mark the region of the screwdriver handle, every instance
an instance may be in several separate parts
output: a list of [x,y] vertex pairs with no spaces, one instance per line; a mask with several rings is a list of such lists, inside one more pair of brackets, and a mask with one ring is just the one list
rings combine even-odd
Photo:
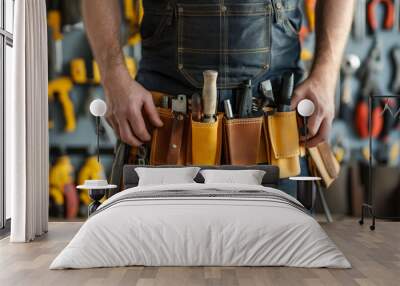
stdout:
[[208,122],[214,122],[215,120],[216,109],[217,99],[217,80],[218,72],[213,70],[207,70],[203,72],[204,84],[202,93],[203,109],[204,117],[203,121]]

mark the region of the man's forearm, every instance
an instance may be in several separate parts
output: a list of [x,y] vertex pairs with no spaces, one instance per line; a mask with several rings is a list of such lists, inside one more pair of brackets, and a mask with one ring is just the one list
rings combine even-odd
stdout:
[[314,63],[311,72],[311,76],[316,76],[331,82],[336,83],[337,77],[341,62],[341,60],[351,26],[354,8],[354,0],[317,0],[316,15],[316,46]]
[[121,21],[119,1],[117,0],[83,0],[82,5],[83,15],[87,33],[95,58],[99,65],[103,83],[109,79],[112,81],[112,77],[115,77],[115,73],[125,73],[124,59],[120,41],[120,27]]

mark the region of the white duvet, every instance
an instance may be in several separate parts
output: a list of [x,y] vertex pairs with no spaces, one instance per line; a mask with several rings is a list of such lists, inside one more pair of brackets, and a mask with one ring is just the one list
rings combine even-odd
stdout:
[[[350,264],[341,252],[330,239],[317,222],[312,217],[301,210],[300,203],[288,195],[275,189],[251,185],[213,184],[180,184],[174,185],[137,187],[126,190],[112,197],[101,206],[98,212],[87,220],[72,240],[51,264],[50,269],[106,267],[126,266],[131,265],[160,266],[279,266],[350,268]],[[271,199],[229,196],[225,197],[202,197],[180,196],[171,197],[128,199],[140,192],[158,191],[163,192],[173,190],[199,192],[205,193],[209,190],[220,192],[229,191],[264,191]]]

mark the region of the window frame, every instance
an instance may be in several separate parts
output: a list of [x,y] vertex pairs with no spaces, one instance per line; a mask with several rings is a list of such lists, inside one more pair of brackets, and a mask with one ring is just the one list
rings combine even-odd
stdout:
[[[5,13],[6,7],[6,1],[11,1],[13,6],[13,13],[15,13],[14,6],[15,8],[15,0],[0,0],[0,11],[1,15],[0,22],[0,237],[9,233],[10,227],[10,219],[6,219],[6,201],[5,178],[5,149],[5,133],[5,101],[6,83],[5,79],[6,73],[6,46],[13,48],[13,34],[6,30],[6,17]],[[14,18],[14,14],[10,16]]]

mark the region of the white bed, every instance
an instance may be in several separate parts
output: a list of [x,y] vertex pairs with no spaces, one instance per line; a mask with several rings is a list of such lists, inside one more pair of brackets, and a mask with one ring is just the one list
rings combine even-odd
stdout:
[[315,220],[302,207],[300,203],[290,196],[276,189],[260,186],[232,184],[204,184],[192,183],[158,186],[145,186],[131,188],[113,196],[100,207],[98,211],[87,220],[73,239],[51,264],[50,269],[108,267],[135,265],[156,266],[277,266],[351,268],[348,261]]

